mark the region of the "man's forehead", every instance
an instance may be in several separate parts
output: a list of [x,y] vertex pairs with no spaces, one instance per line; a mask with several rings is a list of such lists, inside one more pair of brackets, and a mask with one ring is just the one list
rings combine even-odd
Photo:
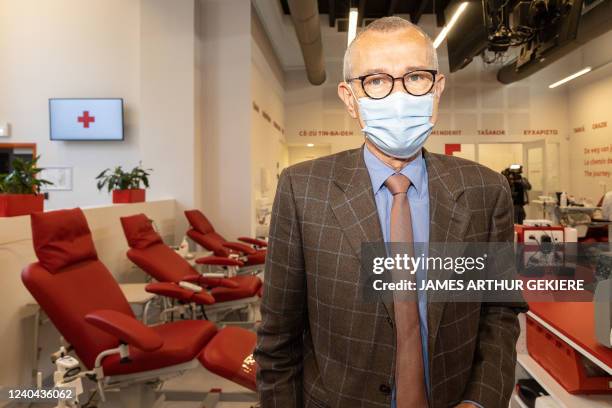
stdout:
[[[353,45],[350,55],[351,65],[355,70],[366,69],[371,70],[374,66],[397,65],[405,65],[406,67],[423,68],[433,68],[433,59],[431,42],[418,30],[411,28],[407,28],[388,32],[375,31],[363,33]],[[352,73],[361,75],[365,73],[355,71]]]

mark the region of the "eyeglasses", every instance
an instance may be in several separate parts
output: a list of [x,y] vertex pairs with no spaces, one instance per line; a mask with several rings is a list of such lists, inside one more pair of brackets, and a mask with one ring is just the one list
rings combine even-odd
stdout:
[[410,94],[414,96],[423,96],[431,91],[435,83],[435,79],[437,74],[437,70],[415,70],[407,73],[402,76],[397,78],[385,73],[375,73],[349,79],[348,81],[360,80],[362,88],[367,96],[372,99],[382,99],[391,94],[394,88],[395,81],[401,79],[405,90]]

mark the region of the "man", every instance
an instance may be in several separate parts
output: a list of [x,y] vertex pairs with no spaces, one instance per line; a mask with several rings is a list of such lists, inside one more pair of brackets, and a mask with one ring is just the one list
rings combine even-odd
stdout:
[[514,223],[522,225],[526,215],[524,206],[529,203],[529,197],[528,192],[533,188],[526,177],[522,176],[522,165],[511,165],[511,166],[503,170],[502,173],[506,178],[509,184],[513,202],[514,218]]
[[395,16],[373,21],[352,43],[345,54],[344,82],[338,85],[338,93],[350,116],[358,120],[366,137],[364,147],[292,166],[281,174],[274,206],[266,268],[262,315],[255,357],[259,365],[258,385],[263,408],[443,407],[467,407],[506,408],[514,385],[515,345],[519,330],[516,314],[522,309],[502,304],[413,302],[363,302],[359,287],[361,244],[381,242],[466,242],[509,241],[513,238],[512,205],[508,185],[503,176],[472,162],[430,153],[421,149],[437,118],[438,101],[444,89],[444,76],[438,73],[436,53],[430,39],[417,27]]

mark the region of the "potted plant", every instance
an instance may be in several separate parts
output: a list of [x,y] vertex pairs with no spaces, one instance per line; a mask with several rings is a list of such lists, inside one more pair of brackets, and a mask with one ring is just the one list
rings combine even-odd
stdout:
[[[146,198],[145,188],[149,188],[149,177],[151,169],[143,169],[141,163],[130,171],[124,171],[122,167],[118,166],[113,169],[108,168],[103,171],[96,177],[98,190],[102,190],[106,187],[108,192],[112,191],[113,197],[113,203],[131,203],[144,202]],[[145,187],[141,188],[141,183]]]
[[30,160],[14,159],[12,163],[13,170],[9,173],[4,175],[0,175],[0,217],[9,217],[27,215],[44,210],[44,195],[40,193],[40,188],[44,185],[49,185],[54,184],[46,180],[39,179],[38,175],[43,169],[36,167],[40,156]]

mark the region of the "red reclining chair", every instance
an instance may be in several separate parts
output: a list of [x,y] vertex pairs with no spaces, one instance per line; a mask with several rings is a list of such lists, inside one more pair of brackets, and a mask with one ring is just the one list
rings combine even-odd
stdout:
[[[183,320],[151,327],[146,326],[137,320],[119,286],[111,274],[99,260],[85,216],[80,209],[32,214],[31,219],[34,249],[39,261],[26,267],[21,274],[23,283],[66,341],[70,344],[86,371],[71,376],[96,380],[103,402],[105,390],[120,388],[119,399],[122,407],[135,407],[153,406],[157,392],[148,384],[176,375],[201,364],[212,372],[255,391],[255,369],[251,353],[256,343],[255,333],[232,326],[219,331],[212,322],[201,320]],[[215,301],[207,292],[199,292],[199,297]],[[208,393],[209,400],[213,393]]]
[[262,272],[265,263],[267,242],[262,240],[246,237],[238,237],[239,242],[230,242],[216,232],[212,225],[201,211],[196,209],[184,211],[191,228],[187,232],[188,237],[201,246],[206,249],[213,252],[215,256],[224,257],[232,257],[241,260],[244,264],[239,273],[257,273]]
[[[205,307],[205,315],[218,323],[231,313],[236,311],[247,310],[247,322],[232,322],[236,324],[254,324],[254,312],[260,298],[257,296],[262,285],[261,279],[252,275],[233,276],[228,278],[212,277],[200,274],[191,264],[163,242],[162,237],[154,230],[152,221],[144,214],[138,214],[133,216],[121,217],[121,222],[128,244],[130,248],[127,253],[128,258],[140,268],[159,282],[165,282],[180,285],[182,281],[192,283],[209,290],[214,300],[214,304]],[[228,266],[241,266],[242,262],[234,259],[212,256],[197,259],[196,263],[205,265]]]

